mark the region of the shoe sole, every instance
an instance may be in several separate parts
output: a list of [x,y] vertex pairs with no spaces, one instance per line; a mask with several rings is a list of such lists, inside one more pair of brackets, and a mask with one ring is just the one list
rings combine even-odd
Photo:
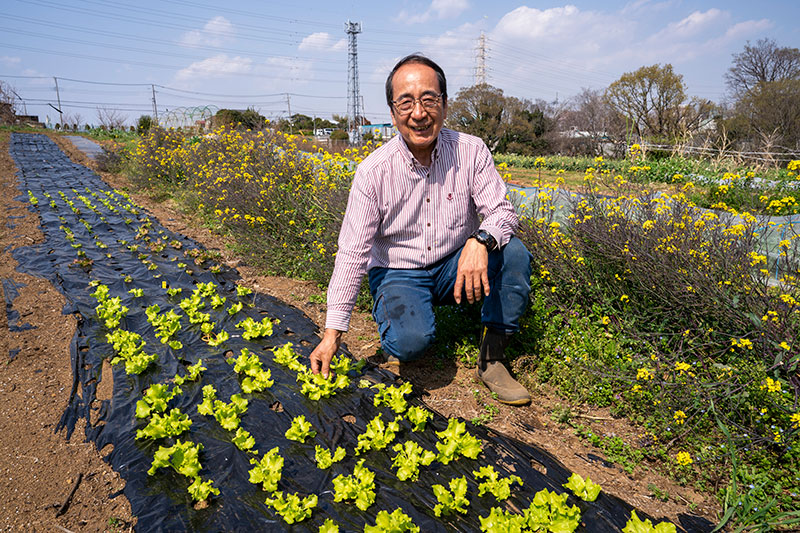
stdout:
[[508,401],[498,398],[497,401],[504,404],[514,406],[521,406],[529,404],[531,401],[530,397],[529,399],[512,400]]
[[480,382],[484,384],[492,393],[498,395],[495,399],[499,402],[506,405],[515,406],[521,406],[529,404],[532,400],[531,397],[526,398],[522,398],[514,400],[507,400],[500,398],[498,393],[492,389],[487,382],[483,381],[481,375],[476,371],[476,376]]

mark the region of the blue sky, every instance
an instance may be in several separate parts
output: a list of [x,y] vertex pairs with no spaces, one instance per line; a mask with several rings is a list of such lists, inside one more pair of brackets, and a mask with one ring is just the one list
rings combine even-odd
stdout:
[[514,97],[562,102],[586,88],[602,89],[627,72],[646,65],[670,63],[684,78],[689,94],[721,102],[726,96],[723,75],[746,42],[770,37],[782,46],[800,47],[800,1],[680,1],[530,2],[460,0],[330,1],[228,1],[188,0],[121,2],[106,0],[3,0],[3,16],[0,20],[0,79],[12,85],[32,114],[58,122],[58,114],[46,104],[56,102],[54,75],[58,80],[63,112],[83,123],[97,123],[97,106],[117,110],[133,124],[140,114],[152,114],[153,83],[159,112],[199,106],[258,109],[271,119],[287,115],[288,111],[327,118],[347,111],[347,38],[343,24],[348,20],[363,23],[358,39],[359,78],[365,114],[373,122],[390,121],[382,90],[386,75],[399,57],[421,51],[440,63],[447,73],[450,98],[474,83],[480,32],[485,34],[486,81]]

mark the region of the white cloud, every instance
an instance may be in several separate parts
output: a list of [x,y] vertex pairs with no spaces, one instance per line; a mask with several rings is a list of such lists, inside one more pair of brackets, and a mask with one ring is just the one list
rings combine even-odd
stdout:
[[414,24],[427,22],[431,20],[440,20],[454,18],[458,16],[470,7],[468,0],[432,0],[431,5],[424,12],[416,14],[403,10],[394,18],[398,21],[410,24]]
[[4,56],[0,56],[0,64],[2,64],[8,66],[15,66],[21,63],[21,58],[19,57]]
[[193,30],[185,33],[181,36],[180,43],[186,47],[213,46],[218,47],[230,42],[234,39],[234,28],[231,22],[221,15],[210,19],[201,30]]
[[265,65],[268,74],[274,75],[279,78],[295,78],[300,81],[304,82],[313,77],[312,67],[313,63],[309,60],[303,60],[291,57],[271,57],[266,60]]
[[652,35],[649,40],[652,42],[683,40],[697,36],[701,37],[715,30],[718,25],[724,23],[730,19],[730,13],[713,8],[705,12],[695,11],[683,19],[677,22],[668,24],[666,28]]
[[195,62],[185,68],[177,72],[175,79],[181,81],[191,81],[201,79],[207,79],[220,78],[235,74],[244,74],[252,71],[252,60],[249,58],[244,58],[239,56],[231,57],[225,54],[219,54],[201,61]]
[[346,49],[348,43],[343,38],[335,42],[330,34],[326,32],[316,32],[304,38],[298,47],[299,50],[306,51],[333,51],[337,52]]
[[655,2],[651,0],[638,0],[629,3],[624,6],[621,11],[621,15],[627,15],[638,14],[648,12],[658,12],[675,7],[680,3],[675,0],[668,0],[661,2]]
[[735,24],[727,29],[723,37],[726,42],[738,40],[758,35],[767,30],[772,29],[774,25],[773,22],[767,19],[761,19],[759,20],[749,20]]
[[573,5],[564,6],[542,10],[525,6],[521,6],[503,16],[493,32],[498,38],[557,43],[569,46],[577,42],[604,40],[623,31],[627,22],[614,15],[582,10]]

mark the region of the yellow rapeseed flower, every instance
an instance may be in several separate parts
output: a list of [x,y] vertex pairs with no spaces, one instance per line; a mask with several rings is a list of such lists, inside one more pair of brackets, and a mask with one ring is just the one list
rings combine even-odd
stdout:
[[683,466],[687,466],[693,463],[692,457],[689,453],[685,452],[679,452],[676,456],[676,461],[679,465]]

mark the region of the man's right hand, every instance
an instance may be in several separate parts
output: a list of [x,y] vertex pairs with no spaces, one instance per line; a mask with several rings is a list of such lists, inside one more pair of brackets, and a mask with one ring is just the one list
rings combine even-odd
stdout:
[[322,339],[310,355],[310,366],[312,373],[316,374],[321,373],[327,379],[330,373],[330,363],[333,357],[340,347],[342,332],[338,330],[328,328],[325,331]]

